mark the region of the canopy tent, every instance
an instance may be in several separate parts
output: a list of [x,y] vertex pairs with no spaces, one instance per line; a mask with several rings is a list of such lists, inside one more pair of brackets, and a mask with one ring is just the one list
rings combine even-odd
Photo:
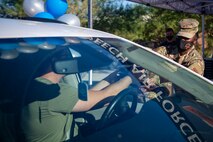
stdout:
[[154,7],[167,9],[171,10],[184,12],[188,13],[203,14],[213,14],[213,0],[129,0],[127,1],[137,2],[135,3],[145,4],[145,5]]
[[127,1],[135,2],[141,4],[143,4],[147,6],[151,6],[153,7],[160,8],[177,11],[182,12],[198,14],[202,15],[202,50],[202,54],[204,58],[204,34],[205,28],[204,23],[204,15],[206,14],[210,15],[211,13],[213,16],[213,0],[129,0]]

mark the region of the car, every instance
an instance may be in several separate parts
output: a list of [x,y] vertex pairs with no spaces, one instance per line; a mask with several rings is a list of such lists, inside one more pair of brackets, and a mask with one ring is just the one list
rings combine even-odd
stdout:
[[[159,54],[148,48],[118,36],[98,30],[68,25],[64,23],[53,20],[48,20],[36,18],[26,19],[14,19],[0,18],[0,88],[0,126],[0,141],[25,141],[20,122],[23,117],[31,118],[36,117],[30,114],[20,116],[23,107],[36,101],[44,101],[58,96],[57,91],[52,95],[39,97],[29,95],[35,92],[29,93],[30,88],[34,86],[34,79],[39,73],[44,61],[48,58],[53,58],[54,60],[51,67],[55,73],[65,75],[60,81],[78,89],[78,98],[83,101],[89,101],[88,90],[95,86],[104,79],[110,77],[109,81],[113,83],[118,80],[127,75],[131,77],[132,83],[125,89],[120,92],[114,97],[103,100],[94,106],[89,111],[83,112],[74,112],[73,115],[81,135],[75,138],[75,141],[110,142],[118,141],[121,142],[137,141],[148,142],[155,142],[159,141],[168,142],[190,142],[194,141],[201,142],[213,142],[213,82],[206,78],[171,60]],[[160,81],[163,80],[173,86],[171,91],[164,85]],[[65,57],[59,59],[55,58],[62,51],[61,57]],[[63,104],[63,101],[58,101],[57,104]],[[43,89],[37,91],[45,91],[44,87]]]

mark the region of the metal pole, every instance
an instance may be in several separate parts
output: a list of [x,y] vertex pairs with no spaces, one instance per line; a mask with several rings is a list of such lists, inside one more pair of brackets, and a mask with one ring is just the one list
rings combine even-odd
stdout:
[[202,56],[204,59],[204,54],[205,44],[204,40],[205,34],[205,18],[203,14],[202,17]]
[[93,27],[93,21],[92,18],[93,20],[92,15],[92,0],[88,0],[88,27],[92,29]]
[[[88,0],[88,27],[92,29],[93,28],[93,24],[92,11],[92,0]],[[89,73],[89,85],[92,85],[93,84],[92,80],[93,82],[93,70],[90,70]]]

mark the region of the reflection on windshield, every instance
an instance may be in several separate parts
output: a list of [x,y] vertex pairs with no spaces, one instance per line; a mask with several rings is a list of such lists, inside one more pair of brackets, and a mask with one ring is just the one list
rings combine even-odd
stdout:
[[[83,83],[87,84],[86,89],[94,91],[105,89],[110,85],[120,81],[126,77],[130,78],[131,82],[125,90],[124,95],[132,95],[132,90],[135,97],[136,95],[136,103],[139,107],[132,116],[139,116],[148,121],[151,118],[156,118],[155,113],[161,112],[161,116],[170,122],[174,123],[177,128],[180,132],[185,133],[185,129],[181,129],[182,126],[193,133],[197,130],[191,126],[191,115],[198,117],[203,124],[206,124],[211,127],[212,115],[211,110],[203,105],[208,96],[211,92],[207,90],[203,101],[201,95],[206,92],[202,89],[203,86],[205,89],[205,84],[194,84],[190,86],[190,80],[197,79],[176,64],[158,56],[153,53],[134,44],[119,39],[101,38],[60,38],[54,38],[44,37],[46,38],[15,39],[9,40],[11,39],[0,40],[0,47],[1,57],[0,62],[1,68],[0,73],[1,85],[1,91],[5,100],[1,101],[2,104],[12,99],[19,103],[26,103],[23,100],[29,99],[27,103],[44,100],[42,97],[38,99],[37,94],[29,97],[26,90],[29,88],[30,81],[36,77],[41,76],[36,74],[40,71],[42,64],[49,56],[54,58],[58,52],[64,49],[70,54],[69,58],[63,54],[59,54],[61,63],[72,63],[67,61],[76,61],[75,66],[70,64],[61,66],[62,70],[70,69],[76,71],[71,73],[63,74],[63,78],[60,79],[60,83],[68,85],[74,88],[78,88],[79,83]],[[121,109],[130,104],[135,104],[127,96],[126,102],[121,105]],[[15,108],[19,105],[13,103],[14,104],[9,106]],[[95,108],[99,108],[100,104],[98,103],[92,110]],[[46,99],[50,99],[51,95],[46,95]],[[193,88],[193,86],[201,88],[201,92],[199,92],[199,88]],[[116,90],[119,86],[110,90],[111,91]],[[129,114],[126,115],[130,121],[134,119],[129,119]],[[65,104],[60,99],[60,104]],[[53,97],[57,97],[57,93],[52,96]],[[147,111],[141,111],[144,107]],[[44,91],[47,89],[42,89],[38,91]],[[148,104],[148,109],[144,106]],[[12,85],[14,89],[10,89]],[[149,108],[149,103],[152,106]],[[142,116],[141,114],[145,112]]]
[[149,91],[158,86],[162,84],[162,78],[164,82],[169,90],[169,94],[173,94],[173,88],[172,84],[174,84],[179,87],[183,88],[188,92],[193,92],[192,94],[204,101],[209,102],[210,99],[204,98],[198,90],[206,91],[208,95],[210,91],[204,87],[207,82],[203,82],[199,84],[195,84],[197,89],[194,92],[194,88],[187,83],[186,83],[181,80],[188,80],[185,82],[191,82],[191,80],[198,80],[195,75],[188,72],[184,69],[175,63],[162,58],[152,53],[148,50],[143,49],[136,44],[131,43],[121,39],[103,38],[94,38],[96,37],[87,38],[65,37],[66,38],[58,37],[46,37],[42,38],[28,38],[6,39],[0,39],[0,58],[4,60],[15,60],[19,58],[19,56],[31,55],[36,54],[40,54],[40,52],[48,52],[56,49],[64,47],[69,48],[74,57],[78,58],[78,62],[79,66],[82,70],[78,70],[81,72],[87,72],[93,70],[94,75],[93,79],[96,79],[98,75],[96,75],[99,69],[105,70],[109,74],[114,72],[119,68],[124,68],[133,75],[135,79],[140,83],[143,88],[141,90]]
[[[176,90],[185,90],[180,92],[184,93],[190,96],[192,95],[204,102],[208,103],[212,103],[212,97],[208,95],[213,91],[212,88],[205,87],[213,83],[208,80],[204,79],[200,79],[200,76],[199,76],[185,67],[181,66],[181,65],[158,54],[145,47],[140,47],[142,46],[123,39],[98,38],[91,38],[90,40],[92,41],[109,52],[113,55],[125,65],[130,66],[132,68],[131,72],[138,77],[137,78],[142,84],[151,83],[151,87],[153,83],[158,86],[164,83],[167,87],[170,94],[173,94],[172,90],[175,89],[172,87],[179,88]],[[144,72],[148,73],[150,77],[146,78],[144,83]],[[159,83],[159,79],[164,81]],[[202,94],[206,94],[207,98]],[[171,87],[172,83],[175,85]],[[189,84],[194,84],[193,86]],[[196,80],[196,83],[193,82]]]

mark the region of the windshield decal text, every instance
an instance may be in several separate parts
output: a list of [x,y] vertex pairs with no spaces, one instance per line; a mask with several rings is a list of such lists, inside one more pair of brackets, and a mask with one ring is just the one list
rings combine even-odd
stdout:
[[185,115],[171,100],[167,99],[166,99],[161,96],[164,93],[161,91],[159,91],[157,96],[156,99],[152,99],[156,102],[157,102],[164,111],[168,116],[174,123],[179,131],[181,132],[185,139],[189,142],[203,142],[203,138],[201,136],[198,132],[192,125]]
[[139,66],[128,61],[128,58],[124,56],[122,52],[116,47],[112,46],[101,39],[99,38],[91,38],[93,37],[89,38],[89,40],[94,42],[96,44],[100,46],[109,52],[119,60],[123,65],[127,64],[129,66],[128,68],[131,72],[144,86],[149,87],[150,85],[147,75],[148,75],[147,70],[144,69]]
[[116,47],[114,47],[100,39],[101,38],[97,38],[93,39],[95,38],[90,38],[90,40],[91,40],[96,44],[102,47],[108,51],[113,55],[120,61],[123,63],[124,63],[129,59],[127,57],[123,56],[123,53],[119,51]]

